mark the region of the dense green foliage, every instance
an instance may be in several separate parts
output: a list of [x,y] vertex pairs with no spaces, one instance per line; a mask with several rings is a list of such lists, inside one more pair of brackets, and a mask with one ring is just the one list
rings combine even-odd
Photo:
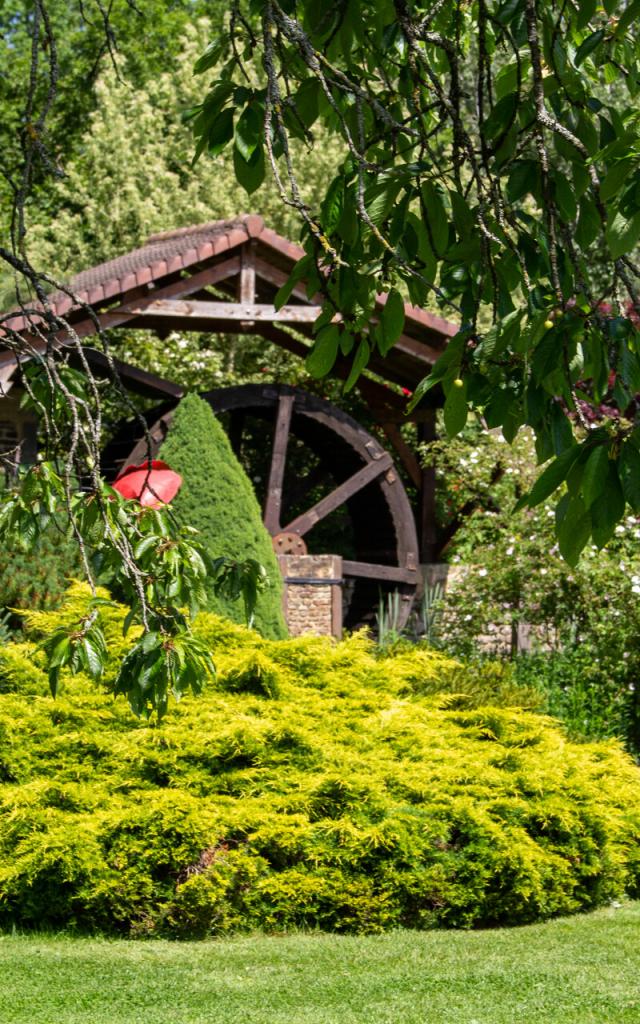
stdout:
[[51,609],[61,603],[69,584],[69,580],[83,574],[78,544],[59,529],[51,528],[40,537],[39,541],[26,550],[17,538],[5,539],[0,549],[0,607],[7,609],[17,608]]
[[446,552],[453,570],[439,626],[438,641],[449,653],[462,658],[495,657],[498,650],[508,659],[518,652],[509,648],[520,623],[530,624],[532,653],[516,658],[513,668],[518,679],[537,688],[544,697],[546,709],[562,718],[572,735],[624,737],[631,750],[640,754],[640,711],[638,686],[640,678],[640,557],[639,553],[640,519],[630,516],[620,523],[605,552],[588,545],[575,567],[569,567],[560,554],[554,533],[554,512],[549,502],[513,514],[514,502],[531,484],[535,460],[531,435],[523,432],[511,446],[499,435],[470,424],[459,438],[425,446],[422,456],[437,465],[440,509],[445,537],[448,523],[456,527]]
[[[68,161],[82,146],[82,134],[97,101],[94,87],[101,71],[115,64],[121,77],[125,66],[129,88],[143,89],[150,79],[174,66],[180,51],[181,36],[190,23],[206,6],[210,15],[220,17],[224,5],[218,0],[170,0],[141,0],[135,5],[127,0],[114,0],[107,9],[97,0],[81,3],[74,0],[50,0],[40,7],[29,0],[3,0],[0,4],[0,61],[3,71],[0,81],[0,140],[6,177],[1,178],[0,193],[5,199],[10,193],[10,176],[16,173],[22,155],[19,144],[20,133],[25,124],[26,87],[31,71],[34,30],[43,42],[44,36],[42,12],[44,8],[55,47],[54,57],[57,67],[57,100],[43,140],[51,163],[43,159],[36,162],[35,179],[40,185],[52,166],[63,173]],[[46,50],[36,69],[37,82],[35,113],[39,113],[48,87],[51,53]]]
[[[430,301],[461,327],[414,396],[415,403],[434,385],[443,391],[446,432],[454,437],[465,425],[469,405],[479,410],[511,440],[524,423],[535,429],[540,463],[555,458],[528,499],[532,507],[558,490],[557,529],[562,555],[573,564],[590,538],[603,548],[628,507],[640,512],[640,263],[640,130],[636,100],[640,86],[640,8],[635,0],[571,3],[560,0],[476,0],[472,3],[390,0],[237,2],[195,68],[205,79],[194,127],[197,154],[233,147],[237,180],[251,192],[270,166],[303,224],[306,254],[279,298],[284,303],[296,277],[326,295],[309,364],[319,376],[329,373],[340,352],[353,359],[352,383],[375,352],[384,357],[403,332],[405,293],[420,308]],[[290,153],[289,140],[304,139],[311,145],[319,124],[339,138],[349,151],[318,207],[309,210],[298,194],[298,168]],[[376,314],[376,294],[391,291],[383,312]],[[255,69],[258,84],[246,80],[246,64]]]
[[[373,643],[360,634],[336,645],[324,638],[266,641],[256,633],[205,612],[196,622],[196,635],[212,654],[219,674],[198,700],[184,699],[158,727],[135,720],[126,706],[77,675],[54,703],[48,695],[42,655],[31,642],[1,649],[0,921],[4,926],[77,927],[146,935],[202,936],[255,928],[278,930],[303,927],[362,932],[405,926],[420,928],[525,922],[596,906],[638,889],[640,878],[640,782],[636,768],[616,744],[572,744],[553,721],[520,707],[465,696],[465,679],[455,662],[423,648],[378,658]],[[77,588],[65,613],[28,613],[26,626],[36,637],[50,635],[65,616],[75,617],[86,598]],[[109,610],[108,642],[114,661],[105,678],[106,688],[117,671],[124,609]]]
[[256,936],[181,944],[164,941],[122,941],[54,935],[5,935],[0,941],[0,972],[9,982],[0,988],[0,1016],[4,1024],[79,1024],[141,1024],[295,1024],[422,1024],[437,1020],[439,1024],[514,1024],[515,1019],[526,1024],[636,1024],[638,1017],[637,984],[640,904],[628,904],[587,915],[509,930],[416,933],[399,930],[383,936],[290,935],[277,937]]
[[[200,531],[200,540],[214,557],[222,556],[232,559],[254,558],[268,571],[268,584],[258,595],[254,616],[255,627],[265,636],[272,638],[284,637],[286,632],[282,611],[282,588],[280,572],[269,535],[264,526],[252,485],[234,454],[226,434],[207,403],[195,395],[188,395],[177,407],[167,436],[159,454],[184,480],[174,503],[175,514],[179,522]],[[241,602],[217,595],[210,591],[210,609],[237,622],[244,622],[245,610]]]

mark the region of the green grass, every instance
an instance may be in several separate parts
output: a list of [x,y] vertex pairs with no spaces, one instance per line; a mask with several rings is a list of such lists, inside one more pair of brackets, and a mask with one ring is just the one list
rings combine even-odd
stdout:
[[314,934],[247,938],[199,943],[146,942],[21,935],[0,935],[0,1021],[4,1024],[392,1024],[627,1024],[640,1021],[640,902],[595,913],[517,929],[476,932],[400,932],[365,938]]

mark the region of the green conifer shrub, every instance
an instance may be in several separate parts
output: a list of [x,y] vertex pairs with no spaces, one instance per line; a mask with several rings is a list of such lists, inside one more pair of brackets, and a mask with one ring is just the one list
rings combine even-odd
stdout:
[[[640,775],[617,741],[573,743],[554,720],[518,705],[515,689],[506,694],[497,676],[492,703],[488,676],[481,697],[459,663],[425,648],[379,655],[373,642],[360,633],[339,643],[316,637],[275,641],[207,612],[194,625],[211,650],[219,673],[198,698],[185,697],[159,725],[134,719],[125,703],[81,677],[65,678],[61,696],[51,700],[37,642],[66,616],[76,616],[87,594],[76,584],[63,612],[32,612],[25,618],[31,640],[0,649],[0,927],[71,927],[115,934],[198,937],[259,929],[317,928],[346,932],[374,932],[397,927],[513,925],[592,908],[624,895],[640,897]],[[114,662],[122,655],[124,608],[104,609]]]
[[[188,395],[177,407],[167,436],[160,451],[160,457],[183,477],[183,484],[173,504],[178,520],[199,530],[212,555],[239,559],[254,558],[268,570],[269,584],[259,596],[255,612],[254,626],[261,634],[270,638],[283,637],[287,634],[282,612],[282,583],[270,536],[263,525],[260,511],[251,483],[236,458],[226,435],[207,402],[195,395]],[[222,598],[211,593],[210,609],[237,622],[243,621],[244,610],[241,602]]]
[[[48,609],[57,607],[63,600],[71,578],[82,574],[81,559],[77,544],[58,529],[52,526],[41,535],[37,543],[26,550],[17,542],[6,539],[0,549],[0,609]],[[11,615],[11,625],[16,626],[18,621],[16,616]]]

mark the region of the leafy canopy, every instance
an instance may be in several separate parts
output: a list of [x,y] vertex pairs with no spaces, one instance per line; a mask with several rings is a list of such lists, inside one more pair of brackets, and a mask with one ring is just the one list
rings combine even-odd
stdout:
[[[284,201],[299,211],[307,253],[292,275],[325,294],[312,357],[317,373],[329,373],[339,351],[353,358],[352,384],[377,348],[384,356],[400,335],[403,324],[401,296],[457,319],[461,329],[414,396],[416,404],[433,386],[443,390],[446,431],[453,436],[464,427],[470,406],[511,440],[525,423],[535,429],[539,462],[552,461],[525,501],[534,506],[566,484],[557,506],[557,528],[572,561],[591,537],[599,547],[608,541],[627,504],[640,511],[640,432],[638,428],[640,268],[634,252],[640,239],[640,124],[635,101],[640,83],[639,0],[571,3],[542,0],[479,0],[473,3],[414,0],[351,0],[344,2],[235,0],[228,22],[195,66],[202,75],[226,61],[192,115],[198,155],[232,146],[237,180],[252,194],[270,163]],[[302,201],[291,144],[300,138],[312,145],[320,124],[342,140],[348,153],[317,210]],[[375,324],[374,297],[382,289],[392,293],[383,318]],[[292,282],[278,296],[284,303]]]

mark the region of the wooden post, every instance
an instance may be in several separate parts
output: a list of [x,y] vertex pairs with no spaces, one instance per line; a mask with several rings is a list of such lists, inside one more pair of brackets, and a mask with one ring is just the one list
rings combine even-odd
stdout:
[[256,300],[256,280],[255,257],[255,241],[250,241],[241,248],[241,266],[239,278],[237,297],[239,302],[245,304],[254,304]]

